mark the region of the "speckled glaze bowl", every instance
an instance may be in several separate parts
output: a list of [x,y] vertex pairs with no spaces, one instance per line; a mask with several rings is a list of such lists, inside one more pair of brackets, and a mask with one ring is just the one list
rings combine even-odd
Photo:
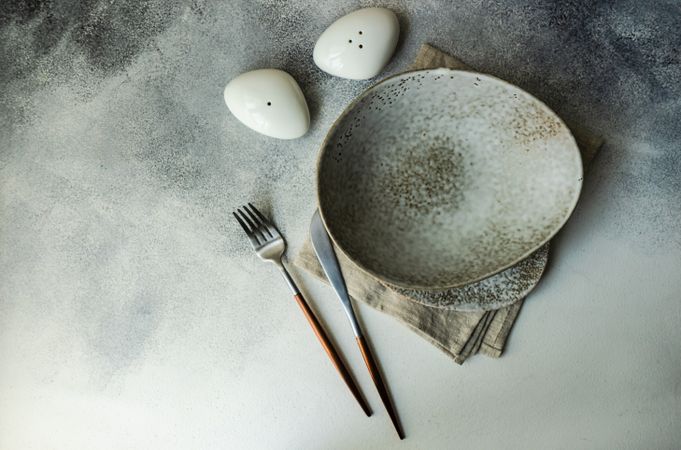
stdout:
[[368,89],[345,110],[329,132],[319,154],[317,173],[317,190],[319,210],[330,235],[338,247],[362,269],[389,285],[413,289],[443,289],[459,287],[491,276],[524,259],[548,241],[564,225],[575,206],[581,189],[582,165],[579,150],[568,128],[546,105],[517,87],[489,75],[446,69],[434,69],[409,72],[389,78]]
[[527,258],[512,266],[500,272],[482,280],[459,287],[438,290],[408,289],[391,286],[391,289],[403,295],[410,300],[430,307],[461,311],[483,311],[496,310],[510,305],[526,297],[538,284],[545,270],[548,260],[550,242],[545,244]]

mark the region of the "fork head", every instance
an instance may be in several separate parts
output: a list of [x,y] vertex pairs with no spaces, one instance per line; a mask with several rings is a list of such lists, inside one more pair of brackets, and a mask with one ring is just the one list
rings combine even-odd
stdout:
[[272,223],[256,208],[249,202],[247,206],[243,206],[232,213],[246,233],[254,249],[259,257],[266,261],[271,261],[280,264],[282,256],[286,248],[286,244],[284,238]]

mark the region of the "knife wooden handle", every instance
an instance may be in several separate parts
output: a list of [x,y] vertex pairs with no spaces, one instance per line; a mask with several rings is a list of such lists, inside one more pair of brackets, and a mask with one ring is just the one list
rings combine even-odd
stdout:
[[368,344],[362,335],[355,338],[356,339],[364,360],[381,399],[388,413],[398,435],[400,439],[404,439],[404,433],[400,422],[391,400],[387,389],[373,357]]
[[359,389],[347,368],[329,339],[326,333],[301,293],[297,293],[294,298],[302,310],[305,316],[329,358],[366,415],[371,416],[372,412],[364,398],[362,396]]

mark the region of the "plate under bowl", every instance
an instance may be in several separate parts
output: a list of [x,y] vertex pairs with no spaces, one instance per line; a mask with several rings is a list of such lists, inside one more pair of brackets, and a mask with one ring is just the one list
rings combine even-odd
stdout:
[[328,134],[319,154],[317,173],[317,190],[319,210],[326,227],[337,246],[362,269],[389,284],[404,288],[443,289],[462,286],[488,277],[522,260],[548,241],[564,224],[575,207],[582,185],[582,164],[579,150],[568,128],[545,104],[519,88],[489,75],[446,69],[408,72],[389,78],[368,89],[343,112]]

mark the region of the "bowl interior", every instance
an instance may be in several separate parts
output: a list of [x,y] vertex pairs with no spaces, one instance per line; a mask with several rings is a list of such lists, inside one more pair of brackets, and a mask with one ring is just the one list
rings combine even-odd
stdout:
[[568,129],[548,107],[522,90],[496,78],[480,74],[446,69],[436,69],[406,73],[388,79],[369,89],[346,110],[331,130],[320,152],[317,176],[319,209],[329,233],[339,248],[363,269],[389,284],[401,287],[435,289],[460,286],[489,276],[521,260],[550,239],[566,221],[575,206],[581,186],[582,168],[579,151]]

